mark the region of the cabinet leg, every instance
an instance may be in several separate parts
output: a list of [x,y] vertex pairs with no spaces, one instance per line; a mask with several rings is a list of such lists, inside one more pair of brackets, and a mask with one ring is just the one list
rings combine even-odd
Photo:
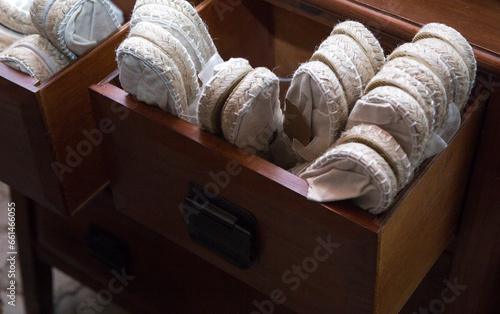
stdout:
[[11,189],[11,197],[16,209],[16,225],[17,245],[22,275],[26,312],[29,314],[44,314],[53,312],[53,303],[52,299],[53,291],[51,266],[40,260],[35,249],[35,237],[36,237],[34,220],[35,210],[35,202],[16,191]]

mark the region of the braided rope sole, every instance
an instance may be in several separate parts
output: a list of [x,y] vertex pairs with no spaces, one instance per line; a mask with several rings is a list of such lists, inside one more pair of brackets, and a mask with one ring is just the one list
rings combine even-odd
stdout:
[[435,110],[433,102],[425,86],[420,81],[403,71],[396,68],[383,67],[381,71],[370,81],[365,91],[367,93],[376,88],[382,86],[393,86],[402,89],[418,101],[425,113],[429,124],[429,129],[433,131],[435,123]]
[[134,6],[134,10],[144,5],[151,4],[155,4],[166,5],[182,13],[192,21],[197,28],[199,33],[202,37],[207,47],[208,54],[209,54],[206,58],[207,60],[217,52],[217,50],[209,33],[206,24],[202,20],[198,14],[196,10],[188,1],[182,0],[138,0]]
[[455,90],[455,84],[453,83],[452,74],[450,70],[444,61],[438,53],[432,49],[426,47],[418,46],[413,43],[407,43],[398,47],[388,56],[387,60],[390,61],[397,58],[404,57],[409,57],[423,64],[433,71],[440,80],[445,88],[447,102],[449,103],[454,100]]
[[354,54],[353,50],[347,46],[346,49],[342,49],[336,45],[332,44],[324,44],[314,53],[310,60],[313,61],[321,61],[330,67],[340,81],[347,100],[349,111],[352,109],[355,103],[363,93],[363,83],[361,77],[355,65],[349,56]]
[[[260,97],[268,99],[268,103],[272,113],[274,115],[269,124],[264,130],[270,138],[273,132],[280,127],[279,123],[283,121],[278,97],[279,87],[279,80],[276,75],[266,68],[256,68],[248,74],[244,78],[229,97],[222,111],[221,118],[221,126],[223,135],[230,143],[237,144],[239,134],[242,120],[255,104],[259,103],[255,101]],[[252,148],[258,151],[266,150],[268,143],[258,143]],[[248,116],[247,119],[255,119],[255,116]],[[261,134],[254,134],[256,138],[260,138]]]
[[348,35],[354,39],[360,46],[368,57],[373,67],[374,73],[377,73],[382,67],[385,61],[385,56],[382,48],[379,42],[371,32],[362,24],[358,22],[354,21],[346,21],[336,25],[330,35],[339,34],[344,34]]
[[0,0],[0,12],[2,12],[0,15],[0,23],[13,30],[23,34],[36,34],[37,31],[31,20],[30,15],[6,2],[7,1]]
[[[423,160],[423,153],[431,134],[428,126],[428,122],[425,113],[416,100],[410,95],[401,89],[391,86],[381,86],[371,91],[360,99],[356,106],[361,105],[367,106],[379,104],[389,104],[402,119],[408,128],[408,134],[404,134],[411,139],[411,143],[404,143],[401,137],[403,130],[390,130],[386,127],[380,126],[390,133],[402,146],[415,169]],[[347,124],[347,128],[354,126],[353,122],[350,118]],[[361,123],[374,124],[376,122],[367,120]]]
[[196,71],[200,72],[211,56],[209,54],[206,46],[191,20],[181,13],[169,7],[158,5],[148,4],[135,9],[129,26],[132,28],[138,23],[142,21],[146,21],[157,24],[161,26],[168,31],[182,43],[188,52],[196,67]]
[[375,73],[368,57],[356,41],[349,36],[340,34],[336,34],[328,37],[320,46],[318,50],[322,49],[322,47],[330,45],[335,45],[340,48],[347,52],[352,61],[355,65],[358,72],[361,78],[363,89],[364,90],[366,86]]
[[246,74],[250,72],[252,68],[247,60],[239,58],[233,58],[217,66],[214,70],[214,74],[209,81],[203,88],[198,107],[198,120],[201,128],[212,133],[221,133],[221,112],[224,99],[228,92],[235,84],[240,82]]
[[397,141],[387,132],[375,125],[361,124],[345,131],[337,141],[335,145],[340,145],[345,143],[354,142],[365,144],[377,152],[378,154],[384,158],[397,178],[397,189],[399,190],[406,185],[411,177],[412,171],[412,166],[406,154]]
[[446,96],[446,92],[443,83],[435,73],[424,64],[412,58],[404,57],[400,57],[392,60],[386,63],[385,67],[389,68],[393,68],[406,73],[416,79],[425,86],[426,90],[424,94],[424,98],[434,109],[433,130],[437,132],[442,129],[448,118],[448,102]]
[[42,35],[47,38],[46,23],[47,15],[51,7],[57,0],[33,0],[33,1],[30,7],[30,14],[32,22],[34,26],[38,31]]
[[69,60],[46,39],[40,35],[36,34],[23,37],[23,38],[12,45],[0,55],[0,60],[12,62],[20,64],[21,66],[20,70],[29,75],[41,81],[45,81],[62,68],[69,64]]
[[477,64],[472,47],[464,37],[459,32],[452,28],[443,24],[435,23],[431,23],[424,26],[414,37],[413,42],[416,42],[421,39],[428,38],[437,38],[447,42],[454,47],[468,67],[469,73],[469,79],[471,83],[471,89],[474,84],[477,70]]
[[471,86],[471,82],[469,79],[469,75],[467,67],[464,61],[452,46],[446,42],[436,38],[425,38],[416,42],[415,45],[419,47],[425,47],[433,50],[440,55],[440,59],[443,60],[448,67],[452,76],[452,80],[454,84],[455,92],[454,99],[453,97],[454,102],[461,111],[468,99]]

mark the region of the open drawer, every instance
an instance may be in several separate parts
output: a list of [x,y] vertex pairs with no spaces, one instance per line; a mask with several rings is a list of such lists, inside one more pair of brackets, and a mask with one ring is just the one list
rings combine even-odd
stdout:
[[[486,89],[470,101],[459,132],[444,152],[424,162],[410,183],[402,190],[391,208],[382,215],[374,216],[347,202],[319,203],[307,201],[307,182],[264,160],[244,152],[221,139],[158,109],[137,101],[120,88],[115,71],[105,81],[91,87],[90,91],[98,121],[106,121],[113,129],[105,137],[105,157],[111,173],[111,185],[118,210],[267,295],[268,299],[258,300],[254,303],[257,314],[283,305],[299,313],[397,313],[454,236],[460,215],[488,96]],[[208,0],[198,7],[223,58],[246,57],[254,67],[267,65],[279,76],[289,78],[300,63],[307,60],[316,46],[327,36],[338,19],[349,18],[339,6],[339,12],[316,11],[313,7],[282,1],[236,1]],[[248,263],[245,267],[220,257],[220,248],[214,248],[218,255],[192,241],[185,224],[191,218],[181,213],[187,197],[209,202],[216,206],[239,207],[256,220],[255,243],[250,246]],[[399,41],[386,30],[378,35],[387,52],[394,48]],[[202,193],[192,189],[194,184],[204,188]]]
[[[101,42],[93,49],[81,56],[74,62],[44,82],[39,82],[35,79],[14,70],[0,63],[0,180],[41,204],[64,215],[69,214],[78,208],[99,190],[107,184],[108,178],[104,165],[101,150],[102,134],[94,118],[87,89],[89,85],[100,81],[116,67],[115,56],[115,49],[124,38],[128,28],[126,24]],[[135,1],[125,0],[114,1],[127,19],[133,7]]]

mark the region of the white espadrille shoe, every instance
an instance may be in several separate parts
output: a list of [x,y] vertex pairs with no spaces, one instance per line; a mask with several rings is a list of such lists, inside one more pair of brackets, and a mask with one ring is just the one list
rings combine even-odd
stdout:
[[376,73],[380,70],[383,65],[385,61],[385,57],[383,49],[378,41],[375,37],[364,25],[359,22],[355,21],[346,21],[336,25],[330,35],[340,34],[344,34],[349,36],[355,40],[360,46],[363,50],[369,59],[373,69],[374,73]]
[[34,25],[42,35],[49,39],[55,47],[56,47],[71,59],[75,59],[93,47],[99,42],[120,27],[124,20],[122,12],[113,4],[107,0],[34,0],[30,9],[31,18]]
[[160,4],[145,4],[134,8],[130,25],[133,29],[136,24],[142,21],[147,21],[159,25],[174,36],[186,49],[195,65],[196,72],[200,73],[212,56],[210,47],[205,42],[195,23],[186,15],[169,6]]
[[287,93],[286,97],[290,105],[296,106],[304,119],[311,133],[310,143],[304,145],[298,141],[294,141],[293,146],[296,153],[305,161],[311,161],[320,156],[338,137],[345,126],[348,114],[348,104],[344,91],[340,82],[336,75],[330,67],[324,63],[319,61],[311,61],[301,65],[295,73]]
[[197,92],[192,90],[198,87],[192,83],[194,79],[185,72],[192,67],[189,55],[177,39],[168,32],[160,27],[160,31],[155,35],[154,31],[150,33],[145,32],[149,36],[141,36],[146,29],[153,30],[156,25],[142,24],[137,24],[138,30],[133,29],[129,37],[121,43],[117,50],[117,61],[120,72],[119,77],[122,87],[128,92],[148,104],[158,106],[162,109],[191,123],[196,123],[195,108],[190,107],[187,91],[192,91],[189,97],[193,97]]
[[357,65],[353,59],[355,55],[355,51],[349,46],[340,47],[336,44],[330,41],[326,41],[321,46],[312,56],[310,60],[313,61],[319,61],[329,66],[338,79],[344,92],[345,97],[347,101],[349,111],[351,110],[356,102],[363,94],[364,87],[361,75],[360,74]]
[[137,9],[144,5],[150,4],[154,4],[163,5],[169,7],[178,11],[191,20],[196,28],[197,33],[201,35],[201,37],[205,44],[207,48],[208,56],[206,57],[211,57],[217,53],[217,50],[210,35],[206,26],[198,14],[195,8],[188,1],[184,0],[138,0],[136,3],[134,8]]
[[437,38],[424,38],[413,43],[418,47],[424,47],[433,50],[439,55],[441,62],[444,62],[450,71],[455,92],[454,94],[453,101],[460,111],[463,107],[464,108],[469,96],[471,88],[473,82],[471,81],[468,67],[458,52],[449,43]]
[[378,214],[388,209],[392,202],[398,190],[396,176],[387,161],[376,151],[365,144],[354,142],[349,142],[335,146],[328,150],[301,172],[300,177],[308,181],[308,199],[321,202],[344,200],[351,200],[360,207],[374,214]]
[[[411,84],[424,85],[426,90],[422,92],[421,88],[418,88],[424,106],[429,106],[433,108],[435,113],[432,121],[433,125],[432,130],[437,133],[441,131],[448,118],[448,102],[444,85],[440,78],[428,67],[423,63],[413,58],[407,57],[400,57],[395,59],[388,61],[383,68],[388,70],[391,69],[396,71],[402,75],[404,73],[412,77],[412,79],[408,78],[408,80]],[[416,84],[415,79],[421,84]]]
[[350,128],[359,124],[371,124],[376,125],[383,129],[392,135],[401,146],[407,155],[414,169],[423,161],[426,146],[431,134],[425,112],[416,99],[403,90],[393,86],[382,86],[374,89],[360,99],[356,104],[348,119],[346,128]]
[[235,145],[253,153],[267,151],[274,138],[282,131],[284,119],[283,113],[280,106],[279,95],[279,79],[269,69],[260,67],[252,70],[242,79],[232,91],[223,106],[221,113],[221,127],[224,138]]
[[423,84],[418,80],[405,72],[396,68],[384,67],[370,82],[365,90],[366,94],[367,93],[376,88],[382,86],[393,86],[403,90],[417,100],[420,106],[424,111],[426,115],[430,130],[434,131],[435,112],[435,108],[424,84]]
[[247,74],[254,70],[246,59],[238,58],[233,58],[225,62],[216,66],[210,79],[203,87],[202,93],[199,101],[198,110],[198,123],[201,128],[215,134],[222,134],[221,123],[221,115],[223,107],[232,92],[239,84]]
[[357,72],[360,76],[362,83],[363,91],[366,86],[370,80],[375,74],[372,63],[369,58],[359,44],[351,37],[347,35],[341,34],[335,34],[330,36],[324,40],[318,49],[319,50],[326,46],[330,45],[334,45],[338,47],[347,52],[348,55],[356,66]]
[[41,81],[44,81],[69,64],[70,60],[50,43],[50,42],[39,34],[35,34],[24,37],[16,42],[0,54],[0,61],[13,68],[29,75]]

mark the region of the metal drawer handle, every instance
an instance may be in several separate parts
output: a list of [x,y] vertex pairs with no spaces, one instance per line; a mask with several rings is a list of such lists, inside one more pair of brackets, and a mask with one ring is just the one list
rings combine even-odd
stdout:
[[185,199],[182,209],[182,214],[189,233],[192,240],[202,246],[210,250],[227,261],[242,269],[248,269],[250,266],[258,261],[258,255],[256,231],[256,227],[257,223],[255,218],[252,214],[220,197],[208,197],[202,187],[193,183],[189,183],[189,195]]

